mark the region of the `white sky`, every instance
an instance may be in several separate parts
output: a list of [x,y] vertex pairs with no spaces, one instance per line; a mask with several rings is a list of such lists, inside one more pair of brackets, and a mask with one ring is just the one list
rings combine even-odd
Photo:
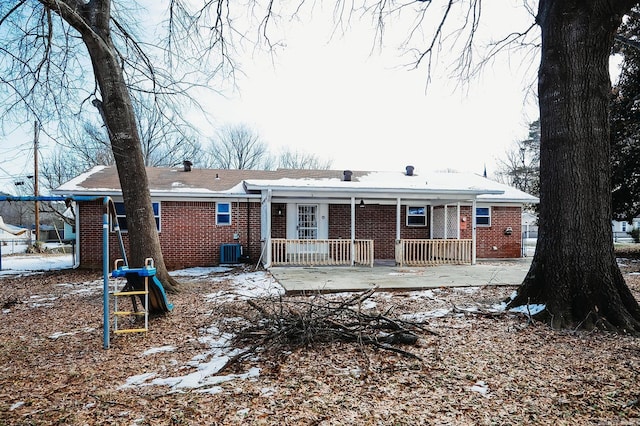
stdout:
[[[449,169],[482,173],[485,164],[489,175],[496,171],[496,158],[502,158],[513,142],[526,138],[529,122],[538,118],[537,105],[524,94],[532,85],[538,63],[522,65],[522,59],[514,56],[509,67],[506,56],[484,72],[482,77],[472,81],[467,91],[456,90],[457,81],[447,77],[447,69],[455,58],[443,53],[427,91],[426,69],[411,70],[402,66],[409,61],[400,55],[396,45],[401,39],[388,30],[390,47],[374,50],[374,35],[364,23],[353,22],[350,30],[331,39],[331,22],[316,20],[295,23],[281,30],[287,32],[284,47],[279,49],[275,58],[259,51],[241,58],[243,75],[238,76],[236,92],[230,87],[217,88],[227,93],[227,99],[212,95],[203,100],[216,124],[244,123],[255,129],[275,154],[282,147],[314,154],[323,159],[332,159],[332,168],[359,170],[404,170],[406,165],[416,166],[416,172]],[[0,185],[14,193],[14,177],[33,173],[32,129],[0,138]],[[500,5],[500,13],[483,12],[487,19],[485,27],[500,35],[509,30],[525,30],[529,22],[524,8],[512,0],[509,6]],[[203,127],[205,133],[212,134],[214,129]],[[44,152],[48,141],[40,140]]]

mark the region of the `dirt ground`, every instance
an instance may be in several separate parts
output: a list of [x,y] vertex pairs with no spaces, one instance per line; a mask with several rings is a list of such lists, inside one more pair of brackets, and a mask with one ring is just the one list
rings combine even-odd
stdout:
[[[516,287],[488,287],[465,289],[442,288],[423,292],[375,293],[361,309],[404,318],[422,319],[425,330],[416,344],[397,346],[418,358],[354,342],[320,342],[302,347],[269,346],[220,373],[225,380],[210,380],[207,387],[172,387],[170,381],[132,385],[132,379],[147,374],[161,379],[202,373],[202,364],[193,361],[212,356],[205,333],[214,329],[231,336],[260,321],[255,309],[240,297],[209,297],[212,293],[234,295],[235,278],[244,272],[241,267],[231,272],[180,279],[184,290],[169,296],[175,307],[171,314],[151,318],[149,333],[113,336],[110,350],[103,349],[101,275],[95,272],[71,271],[0,278],[0,425],[92,425],[96,424],[141,425],[518,425],[640,425],[640,339],[597,332],[556,332],[543,325],[529,322],[524,314],[493,314],[486,309],[512,294]],[[636,266],[622,267],[629,285],[638,297],[640,281]],[[306,303],[319,296],[311,295],[283,299]],[[336,301],[349,296],[331,295]]]

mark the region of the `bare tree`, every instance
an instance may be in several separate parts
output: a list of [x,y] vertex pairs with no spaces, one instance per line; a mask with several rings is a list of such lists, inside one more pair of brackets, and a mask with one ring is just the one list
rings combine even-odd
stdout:
[[213,168],[230,169],[258,169],[267,170],[272,168],[273,161],[269,153],[267,144],[262,141],[258,133],[245,124],[223,126],[217,133],[217,136],[212,140],[209,150],[210,160],[210,164]]
[[331,168],[332,164],[332,160],[324,160],[318,157],[317,155],[297,150],[293,150],[286,148],[279,153],[277,160],[277,167],[285,169],[306,169],[327,170]]
[[515,142],[513,146],[505,153],[505,158],[499,160],[497,175],[505,183],[535,196],[539,196],[540,162],[540,147],[539,120],[530,123],[529,138]]

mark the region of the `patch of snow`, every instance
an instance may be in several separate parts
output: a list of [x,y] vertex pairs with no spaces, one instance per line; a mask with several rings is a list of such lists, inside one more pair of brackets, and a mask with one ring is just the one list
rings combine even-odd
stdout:
[[193,357],[187,364],[196,369],[186,375],[163,378],[156,378],[154,372],[129,378],[121,388],[131,387],[135,385],[142,386],[169,386],[174,392],[186,389],[198,389],[198,392],[211,393],[217,393],[221,391],[219,384],[238,379],[246,379],[258,376],[260,369],[252,368],[246,373],[215,376],[227,363],[233,357],[242,352],[242,349],[236,349],[229,346],[234,335],[227,333],[221,333],[217,327],[213,326],[201,330],[203,334],[197,341],[207,346],[208,350]]
[[408,293],[407,294],[409,298],[414,299],[418,299],[426,298],[431,300],[435,300],[436,298],[433,291],[431,290],[423,290],[421,291],[412,291]]
[[490,397],[488,384],[487,384],[483,381],[477,381],[473,386],[469,387],[470,391],[479,393],[485,397],[489,398]]
[[172,276],[197,277],[206,276],[215,273],[226,273],[234,269],[230,267],[220,266],[215,267],[196,267],[179,270],[170,271],[169,274]]
[[516,307],[509,309],[510,312],[522,313],[524,314],[531,315],[535,315],[541,312],[545,309],[546,309],[546,305],[542,304],[532,304],[528,305],[524,305]]
[[476,286],[471,286],[469,287],[454,287],[451,289],[455,292],[469,294],[473,294],[480,290],[480,287]]
[[143,351],[143,356],[150,355],[158,353],[167,352],[171,352],[177,349],[175,348],[177,347],[170,345],[160,346],[162,347],[153,348],[149,349],[144,352]]
[[400,316],[401,319],[406,321],[423,322],[429,319],[443,317],[451,313],[451,309],[445,308],[436,309],[431,311],[414,313],[410,314],[404,314]]
[[247,300],[254,298],[267,297],[275,297],[284,295],[285,289],[267,273],[263,271],[258,271],[232,277],[231,283],[232,291],[221,291],[208,294],[204,297],[209,300],[222,301]]
[[26,403],[23,401],[19,401],[17,402],[16,402],[10,406],[9,411],[13,411],[17,409]]
[[119,386],[118,389],[123,389],[130,388],[136,386],[141,386],[148,385],[146,382],[150,379],[156,376],[156,373],[143,373],[138,375],[132,376],[127,379],[124,385]]
[[27,271],[32,273],[38,271],[47,271],[69,269],[73,269],[73,259],[71,254],[64,254],[62,255],[19,255],[4,257],[2,259],[2,271],[0,271],[0,275],[17,274],[22,274]]

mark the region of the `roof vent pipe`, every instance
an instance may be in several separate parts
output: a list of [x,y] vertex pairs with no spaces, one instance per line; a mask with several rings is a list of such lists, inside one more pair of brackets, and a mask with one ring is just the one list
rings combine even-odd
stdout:
[[192,162],[187,160],[186,160],[184,161],[183,162],[184,172],[190,172],[191,170]]
[[414,168],[413,166],[409,165],[410,166],[406,166],[406,175],[409,176],[413,176]]
[[353,174],[352,171],[348,170],[345,170],[343,173],[344,178],[342,179],[345,181],[351,181],[352,175]]

